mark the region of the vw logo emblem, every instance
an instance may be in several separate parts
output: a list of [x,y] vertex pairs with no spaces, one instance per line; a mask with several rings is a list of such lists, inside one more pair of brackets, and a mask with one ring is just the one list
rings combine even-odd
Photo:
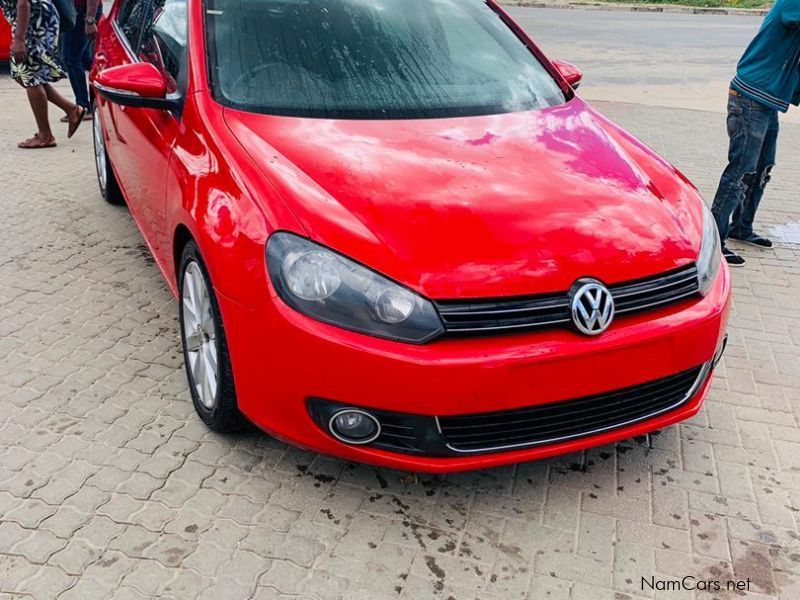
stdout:
[[615,313],[614,299],[606,286],[597,280],[581,280],[575,284],[571,302],[571,313],[574,324],[581,333],[591,336],[598,335],[606,331],[613,321]]

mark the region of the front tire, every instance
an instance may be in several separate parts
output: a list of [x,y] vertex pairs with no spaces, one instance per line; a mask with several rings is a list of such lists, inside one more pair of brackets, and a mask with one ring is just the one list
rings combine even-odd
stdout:
[[109,204],[116,205],[124,205],[125,201],[117,180],[112,168],[106,147],[102,124],[100,120],[99,110],[96,110],[92,120],[95,160],[98,182],[102,196]]
[[217,432],[229,432],[243,429],[247,423],[238,408],[229,352],[219,306],[206,268],[195,243],[190,240],[183,250],[179,268],[180,314],[180,324],[184,358],[191,395],[196,412],[210,429]]

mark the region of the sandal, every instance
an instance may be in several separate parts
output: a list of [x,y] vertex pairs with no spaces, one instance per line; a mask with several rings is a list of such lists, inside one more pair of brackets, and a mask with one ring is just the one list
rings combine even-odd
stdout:
[[78,105],[76,105],[68,115],[68,129],[67,138],[70,139],[75,133],[83,121],[88,110]]
[[52,148],[58,146],[55,139],[52,135],[48,138],[43,137],[37,132],[33,137],[19,143],[18,147],[22,149],[35,149]]
[[[83,119],[83,121],[92,121],[93,119],[93,113],[89,111],[87,111]],[[65,114],[60,120],[61,123],[69,123],[69,116]]]

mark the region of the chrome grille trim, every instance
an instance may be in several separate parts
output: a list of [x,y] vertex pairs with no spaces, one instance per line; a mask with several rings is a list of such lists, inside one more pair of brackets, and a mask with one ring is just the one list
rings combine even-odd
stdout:
[[[521,331],[567,326],[572,323],[570,308],[570,298],[568,292],[538,296],[479,300],[446,300],[434,302],[445,327],[446,333],[449,337]],[[699,282],[696,264],[690,265],[648,278],[610,286],[616,307],[616,314],[621,316],[658,308],[677,303],[699,295]]]

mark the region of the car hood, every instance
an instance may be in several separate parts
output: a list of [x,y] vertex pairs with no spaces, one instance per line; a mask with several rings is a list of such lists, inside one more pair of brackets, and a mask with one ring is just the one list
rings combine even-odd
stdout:
[[307,236],[365,264],[434,299],[502,297],[564,291],[581,277],[593,277],[610,284],[642,278],[688,264],[696,259],[700,245],[702,216],[698,193],[682,175],[648,149],[576,98],[561,106],[530,112],[465,118],[397,121],[324,120],[268,116],[225,109],[227,126],[294,213]]

